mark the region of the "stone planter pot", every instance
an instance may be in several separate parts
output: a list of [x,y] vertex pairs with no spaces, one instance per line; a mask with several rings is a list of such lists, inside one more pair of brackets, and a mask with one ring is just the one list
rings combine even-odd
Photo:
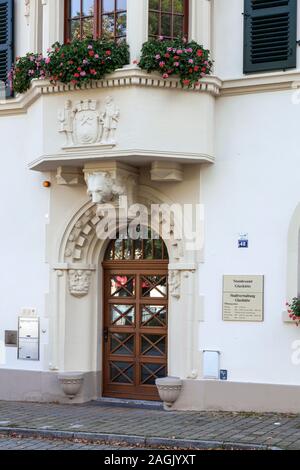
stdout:
[[60,373],[58,376],[58,380],[65,395],[71,399],[74,399],[78,394],[79,393],[83,383],[84,379],[84,374],[77,372],[66,372],[64,373]]
[[165,377],[167,378],[156,379],[156,384],[160,397],[164,404],[164,410],[170,410],[172,406],[176,401],[178,399],[182,389],[183,382],[180,378],[174,377]]

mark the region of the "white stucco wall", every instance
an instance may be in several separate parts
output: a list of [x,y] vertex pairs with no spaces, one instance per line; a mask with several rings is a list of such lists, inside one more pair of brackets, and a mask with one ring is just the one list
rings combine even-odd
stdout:
[[[259,381],[300,384],[299,368],[291,364],[292,341],[299,339],[299,330],[293,324],[283,324],[282,312],[285,308],[286,296],[286,263],[289,225],[294,211],[299,202],[299,159],[298,128],[299,106],[292,104],[290,92],[280,92],[218,99],[216,126],[216,164],[212,167],[203,168],[201,176],[201,199],[205,206],[206,226],[205,263],[200,266],[201,292],[205,293],[205,322],[199,325],[199,344],[201,349],[215,349],[221,351],[221,368],[228,369],[230,380]],[[222,321],[222,274],[242,275],[251,274],[265,274],[265,318],[263,323],[235,323]],[[239,233],[249,233],[249,249],[237,249]]]
[[[30,111],[30,115],[1,117],[0,129],[1,139],[1,186],[0,191],[1,197],[0,211],[1,227],[0,242],[2,246],[1,263],[1,285],[0,320],[1,342],[4,338],[4,330],[17,330],[18,320],[22,308],[36,308],[40,317],[45,317],[45,295],[48,290],[48,267],[45,263],[45,227],[48,221],[47,216],[49,212],[49,191],[41,186],[47,175],[28,171],[27,165],[33,153],[40,152],[41,147],[39,121],[40,123],[40,104],[35,104]],[[43,347],[41,347],[41,362],[17,361],[15,348],[6,348],[6,358],[4,366],[11,368],[28,369],[38,369],[43,367]]]

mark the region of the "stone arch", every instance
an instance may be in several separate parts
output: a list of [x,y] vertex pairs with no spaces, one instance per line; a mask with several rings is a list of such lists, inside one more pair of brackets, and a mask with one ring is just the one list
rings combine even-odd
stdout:
[[[95,375],[101,372],[101,340],[102,302],[101,281],[102,269],[101,262],[110,239],[98,239],[96,231],[101,218],[97,210],[97,206],[89,201],[82,205],[67,223],[58,243],[56,259],[53,264],[51,312],[52,343],[49,350],[50,370],[82,370]],[[197,340],[197,318],[195,297],[198,281],[196,262],[184,251],[184,240],[175,240],[171,232],[169,240],[164,239],[169,255],[170,302],[169,345],[170,354],[169,373],[184,377],[195,378],[199,375],[198,359],[195,355]],[[158,191],[147,186],[140,186],[137,202],[149,207],[152,204],[170,204],[174,203]],[[185,331],[186,345],[179,355],[177,346],[182,336],[182,331]],[[100,383],[99,379],[94,379],[92,398],[97,396],[96,382]]]

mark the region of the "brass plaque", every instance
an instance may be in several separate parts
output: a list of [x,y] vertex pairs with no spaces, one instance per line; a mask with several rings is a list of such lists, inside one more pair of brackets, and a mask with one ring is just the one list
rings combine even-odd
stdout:
[[262,322],[264,319],[264,276],[260,275],[250,276],[249,275],[233,276],[225,275],[223,279],[223,321],[229,321]]

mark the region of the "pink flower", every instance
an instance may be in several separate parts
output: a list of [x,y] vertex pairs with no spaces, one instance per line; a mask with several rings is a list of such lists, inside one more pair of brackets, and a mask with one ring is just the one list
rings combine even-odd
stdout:
[[173,49],[170,47],[168,47],[167,50],[168,52],[172,52]]
[[179,67],[180,63],[179,65],[179,62],[174,62],[174,66],[177,67]]
[[45,63],[48,64],[51,62],[50,56],[49,58],[48,56],[45,60]]
[[93,46],[92,45],[88,45],[87,49],[88,48],[90,50],[94,49],[93,48]]
[[159,38],[159,41],[163,41],[164,40],[164,36],[159,36],[158,40]]
[[82,77],[86,76],[86,72],[85,71],[81,71],[80,74]]
[[99,59],[99,54],[95,54],[94,58],[97,59]]
[[194,60],[193,59],[189,59],[188,63],[193,64],[194,62]]
[[156,60],[159,60],[161,58],[160,54],[158,54],[155,56]]
[[176,51],[178,55],[182,54],[183,52],[183,50],[179,49]]
[[82,63],[85,65],[88,64],[88,60],[84,59]]
[[162,68],[165,66],[165,62],[163,61],[162,60],[159,64],[159,67]]
[[164,73],[163,76],[164,79],[166,79],[170,76],[166,73]]

